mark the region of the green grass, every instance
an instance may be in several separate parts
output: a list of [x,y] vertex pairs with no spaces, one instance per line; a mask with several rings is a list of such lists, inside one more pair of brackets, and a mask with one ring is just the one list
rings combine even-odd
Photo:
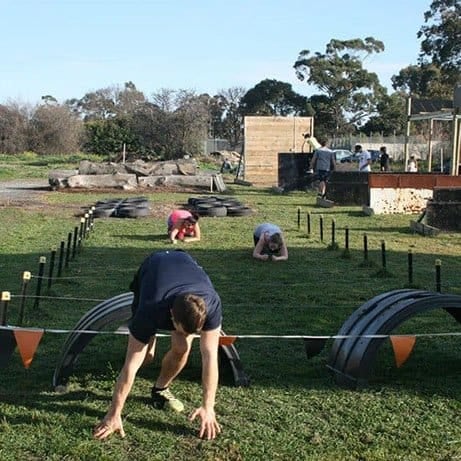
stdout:
[[26,153],[16,155],[0,154],[0,180],[5,180],[21,178],[21,179],[36,178],[46,179],[50,170],[57,169],[76,169],[81,160],[103,161],[102,157],[96,155],[84,154],[77,154],[70,156],[57,156],[41,155],[31,152],[24,152]]
[[[358,392],[339,388],[326,368],[331,339],[320,355],[307,360],[302,340],[274,339],[238,339],[236,345],[252,385],[248,388],[235,388],[228,373],[222,373],[216,408],[224,432],[213,442],[197,439],[197,425],[189,423],[185,416],[154,411],[149,405],[149,390],[159,371],[159,361],[169,342],[161,337],[158,358],[152,367],[141,370],[124,410],[125,440],[115,436],[103,443],[93,440],[90,431],[107,410],[116,377],[123,363],[126,336],[106,335],[95,338],[83,352],[73,372],[67,394],[53,393],[52,377],[66,334],[45,333],[30,369],[24,369],[17,350],[6,368],[0,369],[0,459],[5,460],[382,460],[453,460],[461,458],[460,400],[461,349],[458,336],[418,338],[411,358],[400,370],[395,368],[391,347],[386,341],[381,348],[368,387]],[[442,259],[442,291],[461,295],[461,234],[443,233],[434,239],[412,234],[409,229],[410,215],[386,215],[364,216],[358,207],[338,207],[324,210],[324,242],[319,240],[319,209],[314,207],[315,195],[299,192],[276,196],[265,190],[233,186],[228,195],[236,196],[256,211],[253,216],[234,218],[202,218],[203,241],[185,246],[207,271],[222,298],[224,309],[224,328],[228,334],[295,335],[334,335],[352,312],[371,297],[407,285],[407,253],[410,248],[414,255],[414,285],[423,289],[435,289],[435,259]],[[49,290],[44,283],[39,307],[30,298],[26,303],[26,326],[71,329],[82,315],[101,300],[128,291],[128,285],[141,260],[152,251],[169,247],[165,237],[165,216],[145,219],[100,219],[74,260]],[[126,197],[127,193],[100,194],[55,192],[46,195],[47,207],[26,208],[0,207],[1,244],[0,287],[13,295],[8,312],[9,323],[15,324],[20,304],[21,277],[24,270],[37,276],[39,256],[47,256],[80,223],[76,214],[99,199],[111,196]],[[252,229],[265,219],[278,223],[286,233],[290,255],[286,263],[262,263],[251,259]],[[172,387],[190,411],[199,404],[201,396],[199,351],[196,343],[188,365]],[[408,319],[396,333],[459,332],[459,326],[447,313],[435,310]],[[147,193],[153,209],[183,204],[191,194]],[[345,225],[351,230],[349,258],[343,257]],[[369,264],[363,264],[362,234],[368,234]],[[381,271],[381,240],[385,239],[387,252],[386,272]],[[335,218],[337,248],[328,248],[331,242],[330,225]],[[306,236],[306,212],[312,212],[312,234]],[[37,279],[33,278],[27,293],[35,294]],[[301,229],[297,225],[297,207],[302,211]],[[10,166],[17,177],[21,162]],[[37,177],[46,177],[46,167],[41,166]]]

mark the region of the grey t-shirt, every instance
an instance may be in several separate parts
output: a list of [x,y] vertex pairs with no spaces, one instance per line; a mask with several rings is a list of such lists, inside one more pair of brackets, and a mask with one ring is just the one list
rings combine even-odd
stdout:
[[315,151],[312,162],[315,164],[315,170],[317,171],[321,170],[326,171],[330,171],[332,165],[335,161],[334,151],[326,147],[321,147]]

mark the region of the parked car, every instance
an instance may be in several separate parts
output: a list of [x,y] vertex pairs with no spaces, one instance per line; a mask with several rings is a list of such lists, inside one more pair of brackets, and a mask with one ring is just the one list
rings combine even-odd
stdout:
[[343,163],[347,162],[351,162],[353,160],[351,160],[354,155],[351,151],[344,149],[334,149],[335,157],[337,162]]
[[366,150],[370,153],[372,162],[374,162],[379,161],[381,153],[379,150],[369,149]]

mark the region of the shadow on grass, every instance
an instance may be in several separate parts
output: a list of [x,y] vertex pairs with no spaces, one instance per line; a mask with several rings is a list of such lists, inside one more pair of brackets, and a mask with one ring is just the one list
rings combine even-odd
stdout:
[[[190,253],[208,273],[222,299],[224,308],[224,328],[228,334],[289,335],[335,335],[351,313],[367,300],[381,293],[403,287],[405,280],[400,277],[373,277],[376,268],[356,267],[361,258],[361,251],[350,249],[351,259],[341,258],[339,251],[329,251],[325,248],[290,247],[290,259],[282,263],[265,263],[251,259],[250,252],[231,249],[204,249],[199,246],[190,247]],[[165,238],[162,234],[151,246],[150,236],[122,233],[111,237],[117,241],[125,241],[124,247],[101,247],[94,236],[82,252],[64,273],[65,283],[58,280],[52,285],[56,298],[41,300],[40,310],[33,309],[31,298],[26,301],[26,324],[34,327],[72,329],[80,317],[97,303],[88,300],[67,302],[61,298],[108,298],[127,291],[131,277],[148,252],[165,248],[159,242]],[[249,339],[238,339],[236,344],[244,369],[249,376],[253,386],[306,389],[335,387],[331,376],[326,369],[329,346],[319,355],[307,360],[302,340],[270,339]],[[456,383],[457,359],[449,354],[444,357],[455,367],[446,371],[445,377],[451,383],[448,389],[441,379],[440,354],[426,346],[423,356],[415,358],[417,366],[410,373],[405,370],[379,372],[378,385],[394,386],[393,380],[398,379],[406,389],[425,392],[427,388],[426,380],[436,384],[429,386],[436,393],[453,396],[461,392],[461,386]],[[83,372],[100,376],[102,381],[113,381],[113,370],[106,367],[106,363],[114,363],[113,369],[118,370],[122,365],[126,341],[118,337],[110,339],[106,337],[90,343],[81,355],[72,376],[84,385]],[[46,354],[37,360],[28,371],[29,379],[37,378],[33,386],[34,399],[26,399],[28,403],[48,401],[49,397],[40,395],[39,389],[50,389],[53,364],[57,361],[65,336],[39,347],[37,355]],[[2,255],[2,263],[10,270],[3,274],[3,287],[19,287],[17,276],[26,267],[25,260],[36,264],[39,254]],[[2,385],[2,399],[20,402],[17,396],[18,384],[25,378],[22,370],[8,370],[11,375]],[[416,283],[429,287],[433,281],[432,262],[437,254],[419,255],[418,263],[426,266],[417,268]],[[189,364],[178,379],[200,383],[200,354],[195,350]],[[388,265],[395,274],[405,274],[406,252],[388,251]],[[459,256],[443,258],[447,282],[456,285],[460,267]],[[16,320],[20,298],[12,298],[8,315]],[[222,384],[232,386],[232,376],[223,368]],[[158,366],[141,373],[154,381]],[[147,242],[143,247],[132,247],[125,243],[133,241]],[[380,251],[369,252],[369,258],[379,261]],[[46,367],[38,372],[34,367],[46,361]],[[31,286],[28,293],[33,293],[36,286]],[[75,276],[75,284],[68,282]],[[373,378],[370,386],[376,386]]]

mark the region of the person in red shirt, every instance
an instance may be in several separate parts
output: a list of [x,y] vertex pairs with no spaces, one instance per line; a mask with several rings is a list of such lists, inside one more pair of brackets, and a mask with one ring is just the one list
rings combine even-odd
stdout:
[[168,235],[172,243],[177,243],[177,239],[185,242],[200,241],[201,235],[200,227],[198,222],[199,216],[195,213],[191,213],[189,210],[177,209],[170,214],[167,221]]

